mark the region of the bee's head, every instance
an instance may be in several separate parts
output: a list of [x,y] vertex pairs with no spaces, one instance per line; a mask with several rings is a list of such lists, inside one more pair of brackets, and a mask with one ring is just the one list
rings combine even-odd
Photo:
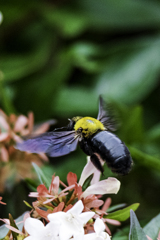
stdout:
[[102,123],[98,120],[94,118],[90,117],[83,117],[85,118],[81,118],[75,122],[74,129],[77,131],[81,131],[81,132],[83,136],[83,137],[88,138],[97,132],[101,130],[105,130],[105,128]]

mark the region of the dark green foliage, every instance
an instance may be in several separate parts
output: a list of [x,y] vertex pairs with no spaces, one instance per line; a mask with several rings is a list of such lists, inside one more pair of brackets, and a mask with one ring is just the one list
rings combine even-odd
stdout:
[[142,228],[141,228],[136,216],[134,212],[132,211],[134,210],[130,210],[130,223],[131,221],[130,227],[129,240],[147,240],[147,238]]
[[139,203],[134,203],[136,204],[132,204],[132,205],[121,210],[116,211],[112,213],[110,213],[103,218],[105,218],[112,219],[120,221],[120,222],[125,221],[129,218],[130,214],[130,209],[134,210],[133,211],[137,210],[138,206],[139,208]]
[[153,239],[151,240],[157,240],[157,237],[160,230],[160,214],[159,214],[149,222],[143,229],[146,235],[147,235],[151,238]]

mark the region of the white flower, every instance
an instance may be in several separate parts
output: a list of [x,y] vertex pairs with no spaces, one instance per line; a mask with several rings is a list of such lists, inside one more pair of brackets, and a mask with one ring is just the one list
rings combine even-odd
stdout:
[[27,218],[24,224],[25,230],[31,235],[24,239],[29,240],[59,240],[59,235],[58,237],[60,224],[58,221],[48,223],[45,227],[43,224],[40,220],[32,218],[28,217],[30,218]]
[[[81,175],[79,182],[80,185],[82,186],[87,178],[91,175],[93,174],[93,178],[91,182],[91,184],[95,183],[99,181],[101,172],[98,170],[97,169],[93,164],[91,161],[89,155],[87,158],[87,163],[84,168]],[[101,161],[102,166],[105,163]]]
[[116,194],[119,190],[120,186],[120,182],[115,178],[109,177],[108,179],[104,180],[101,181],[94,184],[90,186],[85,190],[81,196],[81,198],[83,197],[85,198],[90,195],[93,194],[109,194],[114,193]]
[[104,233],[105,227],[105,225],[103,221],[99,218],[97,218],[94,224],[94,227],[95,233],[92,233],[84,235],[83,240],[109,240],[111,239],[109,235],[105,232]]
[[83,235],[84,234],[84,230],[83,226],[96,214],[93,212],[86,212],[82,213],[84,207],[82,202],[80,199],[71,209],[66,212],[59,212],[53,213],[48,215],[48,219],[52,222],[53,221],[57,221],[57,220],[61,223],[59,233],[60,240],[68,240],[70,237],[75,236],[79,234]]

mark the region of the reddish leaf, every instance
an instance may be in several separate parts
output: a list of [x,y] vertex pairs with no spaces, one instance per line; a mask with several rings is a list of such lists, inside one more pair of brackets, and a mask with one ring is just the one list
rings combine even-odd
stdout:
[[60,182],[59,178],[57,175],[56,177],[53,175],[51,184],[49,190],[50,193],[54,192],[55,195],[58,195],[59,186]]
[[46,188],[44,184],[40,184],[37,188],[37,190],[40,196],[41,195],[45,195],[43,194],[48,193],[48,189]]
[[65,204],[63,203],[65,202],[61,202],[58,206],[54,208],[53,213],[58,212],[63,210]]
[[35,209],[38,214],[43,218],[46,218],[44,219],[48,222],[49,221],[47,217],[48,215],[49,214],[53,212],[51,211],[53,210],[49,209],[46,211],[42,210],[37,207]]
[[74,206],[71,204],[69,204],[64,210],[64,212],[66,212]]
[[71,172],[69,172],[67,176],[67,181],[69,186],[73,185],[73,184],[77,183],[77,175]]
[[94,200],[90,202],[84,205],[90,209],[93,208],[98,208],[103,205],[104,201],[103,203],[103,200]]
[[110,206],[112,201],[111,198],[107,198],[102,208],[102,210],[106,212],[109,207]]
[[82,193],[82,186],[81,186],[76,183],[75,184],[75,191],[74,192],[78,198],[79,200]]

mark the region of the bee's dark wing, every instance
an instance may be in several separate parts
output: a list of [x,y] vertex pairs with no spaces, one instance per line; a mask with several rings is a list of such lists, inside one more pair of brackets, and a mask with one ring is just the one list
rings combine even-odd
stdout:
[[22,142],[17,144],[16,148],[22,151],[28,151],[34,153],[38,153],[43,152],[47,154],[52,157],[56,157],[65,155],[75,150],[77,146],[78,142],[78,138],[76,136],[76,132],[74,131],[68,131],[54,132],[55,131],[52,132],[44,133],[38,136],[34,137],[33,137]]
[[116,131],[117,128],[116,123],[113,117],[111,116],[112,114],[110,113],[111,111],[104,101],[102,97],[100,95],[99,102],[99,111],[97,119],[108,129],[112,131]]

